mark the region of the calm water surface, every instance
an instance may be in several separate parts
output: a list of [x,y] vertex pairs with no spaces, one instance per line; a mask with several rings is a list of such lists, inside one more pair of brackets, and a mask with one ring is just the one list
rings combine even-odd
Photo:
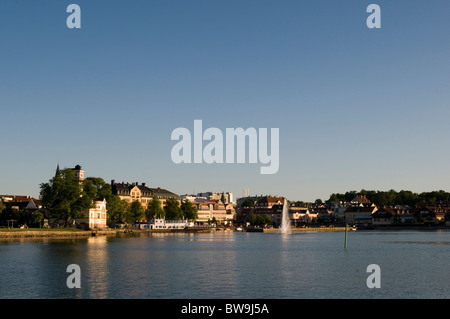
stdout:
[[[81,239],[0,240],[0,298],[239,298],[274,298],[450,298],[450,231],[357,231],[348,233],[348,250],[344,249],[344,232],[298,233],[287,235],[272,233],[220,232],[196,234],[181,233],[175,234],[146,234],[139,237],[96,237]],[[68,264],[78,264],[81,269],[81,288],[69,289],[65,283],[69,275],[66,271]],[[369,289],[365,283],[369,274],[366,270],[369,264],[378,264],[381,269],[381,288]]]

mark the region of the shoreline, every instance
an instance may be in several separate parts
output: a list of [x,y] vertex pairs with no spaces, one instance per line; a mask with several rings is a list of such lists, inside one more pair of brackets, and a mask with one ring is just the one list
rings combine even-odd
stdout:
[[[263,229],[249,229],[240,231],[232,230],[191,229],[157,229],[151,230],[147,229],[143,230],[139,229],[127,230],[120,229],[108,230],[46,230],[18,230],[0,231],[0,239],[19,238],[25,239],[27,238],[31,239],[46,238],[77,238],[100,237],[100,236],[111,237],[130,236],[144,234],[161,233],[203,233],[220,232],[224,231],[229,232],[249,232],[272,233],[279,233],[279,228],[265,228]],[[409,227],[381,226],[374,229],[359,229],[358,232],[376,230],[386,231],[421,230],[427,231],[440,230],[449,230],[450,228],[445,226],[440,227],[436,227],[413,226]],[[292,228],[292,233],[301,232],[340,232],[345,231],[345,227],[314,227]],[[355,231],[349,227],[346,231],[351,232]]]
[[117,237],[121,235],[133,235],[149,233],[197,233],[212,232],[208,229],[168,229],[146,230],[133,229],[131,231],[119,229],[121,230],[114,229],[116,230],[81,230],[77,231],[73,230],[26,230],[0,231],[0,239],[17,238],[82,238],[106,236],[111,237]]
[[[302,228],[292,228],[291,231],[294,232],[328,232],[345,231],[345,227],[304,227]],[[276,228],[273,228],[269,229],[263,229],[263,231],[261,232],[268,233],[278,233],[280,229]],[[346,230],[351,231],[350,227]]]

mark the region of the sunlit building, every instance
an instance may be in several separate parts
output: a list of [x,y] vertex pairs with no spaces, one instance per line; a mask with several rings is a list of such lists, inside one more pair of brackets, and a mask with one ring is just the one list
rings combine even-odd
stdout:
[[138,200],[145,209],[152,200],[154,196],[158,198],[161,202],[162,207],[163,207],[167,199],[172,198],[180,199],[178,195],[165,189],[159,187],[155,188],[146,187],[146,183],[141,183],[135,182],[131,183],[127,182],[116,183],[114,179],[111,182],[112,193],[119,196],[121,199],[125,200],[130,203]]

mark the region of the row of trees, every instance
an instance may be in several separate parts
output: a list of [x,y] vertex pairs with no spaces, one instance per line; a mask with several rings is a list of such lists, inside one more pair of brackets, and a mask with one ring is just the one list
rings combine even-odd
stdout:
[[168,198],[163,209],[161,203],[157,197],[154,197],[145,211],[139,200],[129,203],[118,196],[112,193],[111,185],[105,182],[102,178],[96,177],[88,177],[81,181],[75,176],[75,172],[71,169],[65,169],[63,170],[57,170],[55,176],[46,183],[40,184],[40,196],[46,217],[50,217],[64,221],[65,227],[69,227],[73,219],[86,217],[89,209],[93,207],[94,201],[98,199],[105,199],[107,203],[107,224],[111,226],[118,223],[127,223],[131,224],[144,218],[148,220],[154,217],[164,217],[167,219],[193,219],[197,218],[197,209],[188,200],[180,204],[176,198]]
[[359,192],[353,191],[348,191],[344,194],[338,193],[333,193],[327,201],[327,203],[338,201],[350,201],[357,195],[364,195],[373,203],[378,206],[408,205],[414,207],[419,204],[434,205],[436,201],[446,201],[450,200],[450,193],[442,190],[436,191],[417,193],[406,190],[397,191],[393,190],[386,191],[364,190],[364,189]]

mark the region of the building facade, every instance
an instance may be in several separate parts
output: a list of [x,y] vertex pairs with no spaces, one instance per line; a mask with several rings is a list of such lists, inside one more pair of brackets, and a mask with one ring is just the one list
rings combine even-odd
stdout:
[[106,201],[104,198],[103,200],[99,200],[94,202],[95,207],[90,209],[89,210],[89,219],[88,221],[90,230],[91,229],[106,229],[107,216]]
[[228,225],[235,219],[235,209],[233,205],[225,203],[219,200],[209,200],[201,203],[195,202],[193,203],[197,209],[198,218],[196,220],[197,223],[206,224],[214,220],[219,224]]
[[163,208],[167,199],[172,198],[180,199],[179,195],[162,188],[151,188],[145,185],[147,183],[141,183],[135,182],[131,183],[127,182],[116,183],[114,179],[111,182],[112,193],[119,196],[121,200],[125,200],[130,203],[135,201],[139,201],[145,209],[152,200],[154,196],[158,198],[161,202]]

